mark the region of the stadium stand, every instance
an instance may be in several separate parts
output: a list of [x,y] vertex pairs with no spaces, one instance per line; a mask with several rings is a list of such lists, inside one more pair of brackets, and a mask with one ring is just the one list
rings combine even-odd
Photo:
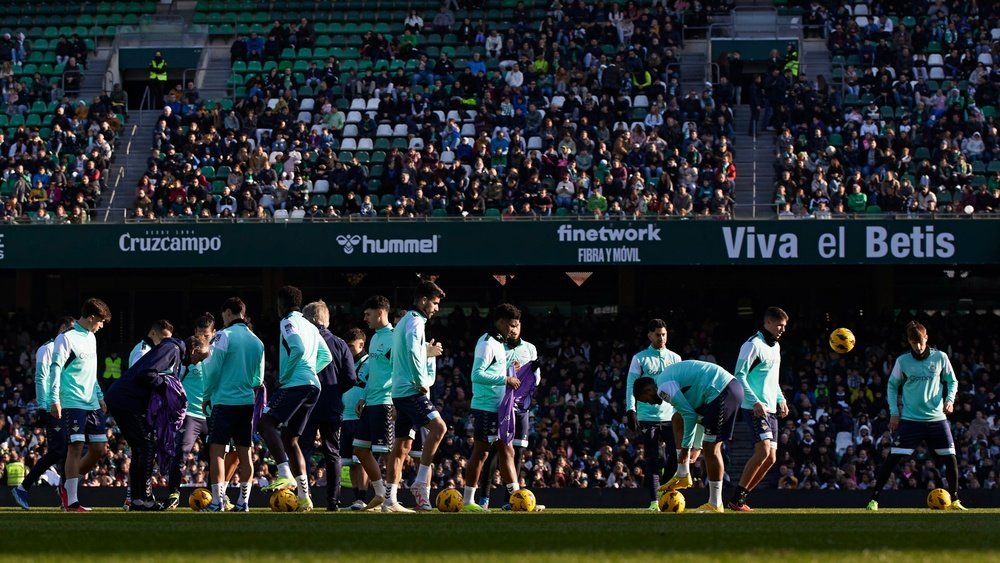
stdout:
[[[543,378],[534,409],[535,432],[531,437],[522,477],[527,487],[641,487],[645,454],[625,428],[623,392],[630,356],[644,345],[643,323],[622,317],[590,314],[564,316],[553,312],[524,319],[541,357]],[[867,345],[847,357],[837,357],[824,343],[808,335],[827,332],[820,320],[802,319],[795,340],[782,343],[796,354],[786,354],[782,380],[791,411],[780,430],[778,467],[764,483],[767,488],[831,489],[869,489],[888,447],[885,384],[894,359],[905,348],[897,333],[885,331],[866,335]],[[994,356],[1000,319],[992,314],[933,317],[934,344],[949,354],[960,383],[953,424],[963,489],[998,488],[996,464],[1000,456],[1000,390],[990,376],[1000,368]],[[0,383],[0,447],[4,460],[26,459],[28,465],[38,457],[41,436],[31,430],[35,413],[32,352],[54,328],[16,315],[0,343]],[[450,428],[437,455],[435,484],[463,486],[461,469],[469,455],[470,354],[446,345],[446,354],[438,362],[438,379],[430,393]],[[671,329],[684,336],[668,345],[683,357],[720,361],[724,367],[734,363],[740,340],[724,332],[724,323],[706,319],[681,323]],[[472,342],[486,324],[480,313],[466,308],[443,319],[433,319],[427,333],[447,342]],[[926,451],[918,450],[916,457],[898,470],[889,487],[897,489],[926,489],[939,485],[943,473]],[[118,441],[116,428],[109,426],[113,456],[87,479],[90,486],[121,486],[128,453]],[[731,478],[743,467],[736,459],[749,453],[750,437],[742,422],[729,452]],[[205,484],[205,464],[196,451],[189,461],[184,477],[188,484]],[[255,446],[256,479],[270,478],[261,444]],[[341,335],[358,317],[339,314],[331,324]],[[322,465],[311,474],[317,484],[325,484]],[[902,324],[888,319],[870,326],[895,326]],[[416,468],[408,466],[407,479],[412,478]]]

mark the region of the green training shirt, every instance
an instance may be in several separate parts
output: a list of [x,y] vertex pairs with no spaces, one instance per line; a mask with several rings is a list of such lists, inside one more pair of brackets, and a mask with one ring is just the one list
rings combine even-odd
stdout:
[[97,363],[96,340],[95,334],[76,322],[71,327],[59,335],[54,341],[52,359],[50,370],[51,384],[48,405],[59,404],[64,409],[99,410],[103,394],[97,382]]
[[763,403],[767,411],[773,414],[777,412],[777,404],[785,401],[781,391],[779,381],[780,359],[780,344],[776,342],[772,344],[768,344],[763,333],[759,331],[742,345],[736,365],[736,370],[733,375],[737,378],[744,390],[744,400],[741,408],[752,409],[757,402]]
[[914,357],[912,353],[906,353],[899,356],[896,361],[887,384],[887,398],[892,416],[900,416],[898,404],[900,387],[902,389],[902,400],[903,406],[901,418],[905,420],[928,422],[946,420],[943,408],[945,402],[954,401],[957,391],[957,379],[949,359],[945,353],[935,349],[930,349],[927,358],[921,360]]

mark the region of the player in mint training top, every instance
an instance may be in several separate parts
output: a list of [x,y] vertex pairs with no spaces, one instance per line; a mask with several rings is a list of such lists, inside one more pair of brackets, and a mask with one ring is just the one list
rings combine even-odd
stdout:
[[170,322],[165,319],[160,319],[153,322],[146,336],[135,345],[129,354],[127,368],[133,365],[144,355],[155,346],[159,344],[163,339],[172,337],[174,328]]
[[[665,470],[672,476],[676,463],[676,449],[673,429],[671,424],[674,413],[673,407],[667,401],[657,405],[637,403],[633,394],[633,387],[636,380],[641,377],[656,377],[668,366],[681,361],[680,356],[667,348],[668,332],[666,322],[657,318],[649,321],[646,334],[651,345],[633,356],[628,373],[625,392],[625,407],[629,429],[641,434],[646,464],[646,477],[645,482],[650,501],[649,510],[658,512],[657,491],[660,486],[660,473]],[[665,444],[666,459],[661,459],[659,452],[661,443]]]
[[[182,427],[177,433],[177,437],[174,462],[168,473],[168,486],[171,491],[165,505],[167,509],[176,509],[179,503],[182,474],[187,462],[187,457],[192,451],[196,440],[201,439],[203,444],[207,445],[208,427],[203,405],[205,399],[203,373],[203,362],[199,362],[183,366],[180,378],[187,397],[187,410]],[[208,346],[215,332],[215,317],[207,312],[195,321],[194,335],[186,340],[187,349],[197,357],[207,353]]]
[[361,328],[352,328],[346,334],[344,339],[354,358],[357,382],[355,386],[343,394],[344,411],[341,429],[341,443],[344,451],[350,454],[343,458],[343,464],[350,467],[349,471],[355,500],[350,506],[351,510],[357,511],[365,509],[368,485],[367,475],[357,456],[353,454],[353,442],[360,423],[360,417],[364,404],[365,389],[369,376],[368,355],[365,350],[367,336]]
[[[433,509],[430,500],[430,467],[438,446],[446,431],[446,426],[439,413],[429,399],[428,392],[434,382],[434,375],[428,365],[428,343],[425,336],[425,323],[435,315],[445,294],[434,282],[425,279],[415,288],[413,306],[394,330],[392,351],[392,382],[391,397],[396,414],[394,443],[387,464],[387,479],[391,487],[399,487],[403,459],[410,453],[415,435],[422,428],[427,429],[416,478],[410,489],[415,498],[417,510],[428,511]],[[389,506],[391,511],[401,506],[392,496],[396,489],[391,489]],[[440,354],[440,346],[434,352]]]
[[507,303],[497,306],[493,313],[493,329],[480,337],[476,344],[471,372],[472,393],[471,414],[474,423],[473,438],[473,451],[466,465],[463,512],[484,512],[488,510],[475,502],[476,487],[485,461],[492,448],[496,452],[502,481],[511,495],[520,488],[514,462],[513,445],[499,441],[499,407],[507,385],[515,389],[520,386],[520,380],[509,373],[507,355],[504,345],[513,331],[520,323],[521,311]]
[[332,354],[317,328],[302,315],[302,292],[294,286],[284,286],[278,290],[277,309],[280,317],[279,368],[277,388],[260,419],[258,430],[277,466],[277,475],[273,481],[261,490],[267,492],[296,487],[298,494],[298,511],[305,512],[313,508],[304,456],[299,445],[299,438],[303,433],[320,394],[320,383],[317,373],[332,362]]
[[[879,494],[898,464],[913,453],[925,441],[939,461],[946,465],[947,489],[953,499],[949,509],[966,510],[958,498],[958,465],[953,437],[947,415],[953,414],[958,382],[950,361],[945,353],[929,347],[927,330],[922,324],[912,321],[906,325],[905,331],[910,350],[897,358],[887,384],[887,399],[890,409],[889,430],[895,434],[890,454],[881,467],[867,510],[877,511]],[[901,398],[902,412],[898,409]]]
[[650,404],[658,405],[664,402],[670,403],[681,417],[681,452],[679,456],[677,473],[664,487],[668,489],[686,488],[694,484],[689,472],[690,450],[695,446],[696,424],[700,416],[704,429],[704,452],[709,483],[709,502],[699,507],[696,512],[724,513],[722,501],[722,484],[724,476],[724,464],[722,456],[722,442],[732,440],[736,417],[744,398],[743,388],[733,375],[715,364],[694,360],[686,360],[667,366],[662,373],[654,377],[645,376],[637,379],[633,387],[633,394],[637,400]]
[[744,391],[743,411],[744,419],[749,423],[754,444],[754,452],[746,464],[736,490],[728,505],[731,510],[747,512],[752,510],[746,503],[747,495],[756,487],[776,461],[777,454],[778,418],[787,416],[788,408],[779,383],[779,374],[781,358],[779,341],[785,330],[788,320],[788,313],[777,307],[770,307],[764,312],[763,327],[741,346],[734,375],[743,387]]
[[[52,416],[61,422],[67,446],[65,468],[65,484],[67,495],[67,512],[86,512],[90,510],[79,503],[78,488],[81,477],[105,455],[107,450],[107,439],[105,423],[107,409],[102,392],[97,382],[97,355],[95,334],[111,319],[111,311],[101,299],[91,298],[84,302],[79,319],[67,330],[63,332],[55,339],[50,372],[51,384],[47,401]],[[88,446],[86,456],[82,455],[85,442]]]
[[230,442],[234,444],[238,461],[239,497],[235,509],[242,512],[247,510],[253,467],[249,451],[252,441],[255,391],[263,385],[264,371],[264,345],[247,325],[245,304],[240,298],[232,297],[223,303],[221,315],[224,328],[216,333],[211,341],[208,357],[202,361],[205,412],[208,416],[210,467],[210,479],[213,501],[204,511],[219,512],[224,511],[223,499],[227,482],[225,461],[226,449]]
[[[387,486],[375,454],[388,454],[393,446],[394,428],[394,413],[391,396],[393,327],[389,321],[390,301],[383,296],[378,295],[368,298],[362,308],[366,324],[374,333],[369,344],[366,366],[366,381],[361,401],[353,407],[359,415],[359,420],[352,444],[356,456],[374,490],[374,497],[364,506],[365,510],[373,510],[381,506],[386,507],[394,504],[383,505],[387,498]],[[394,488],[391,497],[395,494]]]
[[[54,347],[54,338],[37,348],[35,365],[36,415],[37,425],[45,430],[46,451],[35,463],[20,484],[11,490],[17,504],[25,510],[29,510],[28,492],[37,482],[43,473],[53,466],[57,466],[57,471],[62,474],[66,447],[60,422],[48,413],[48,399],[51,382],[50,372]],[[73,317],[61,317],[56,333],[57,335],[71,328],[74,322]],[[62,508],[66,509],[62,484],[60,483],[60,496]]]

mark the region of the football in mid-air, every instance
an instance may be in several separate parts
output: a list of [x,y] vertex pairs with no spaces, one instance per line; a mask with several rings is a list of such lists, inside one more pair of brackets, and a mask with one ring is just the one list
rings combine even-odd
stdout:
[[678,513],[683,512],[686,506],[686,502],[685,498],[681,492],[676,490],[672,490],[666,492],[659,497],[658,504],[660,511]]
[[462,509],[463,503],[463,499],[462,494],[458,492],[455,488],[448,488],[440,491],[437,496],[435,502],[437,509],[441,512],[458,512]]
[[952,503],[950,494],[947,490],[940,488],[936,488],[929,492],[927,499],[927,507],[933,510],[943,510],[948,508]]
[[852,331],[846,328],[838,328],[832,332],[829,339],[829,343],[832,349],[839,354],[845,354],[850,352],[855,345],[856,341],[855,337]]
[[290,489],[283,489],[272,493],[269,501],[270,507],[273,512],[294,512],[298,507],[298,500],[294,491]]
[[212,501],[212,493],[206,488],[197,488],[189,495],[189,505],[192,510],[199,511],[209,506]]
[[530,512],[534,511],[536,507],[536,500],[534,495],[530,490],[524,489],[520,489],[512,494],[510,498],[510,502],[512,510]]

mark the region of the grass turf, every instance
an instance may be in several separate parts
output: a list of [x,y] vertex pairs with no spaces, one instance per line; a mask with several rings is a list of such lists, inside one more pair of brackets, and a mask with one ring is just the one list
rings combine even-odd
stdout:
[[190,561],[195,559],[272,561],[283,560],[329,560],[340,557],[374,557],[376,561],[435,561],[456,558],[478,561],[552,561],[641,561],[664,560],[759,561],[763,558],[793,561],[1000,561],[1000,510],[974,510],[964,513],[885,509],[875,514],[859,510],[759,510],[750,514],[662,514],[633,510],[549,510],[540,514],[494,513],[489,515],[428,513],[415,515],[339,513],[277,514],[259,510],[249,514],[200,514],[185,510],[162,513],[126,513],[108,508],[88,514],[63,514],[50,510],[23,511],[0,509],[0,527],[4,537],[0,560],[123,560]]

